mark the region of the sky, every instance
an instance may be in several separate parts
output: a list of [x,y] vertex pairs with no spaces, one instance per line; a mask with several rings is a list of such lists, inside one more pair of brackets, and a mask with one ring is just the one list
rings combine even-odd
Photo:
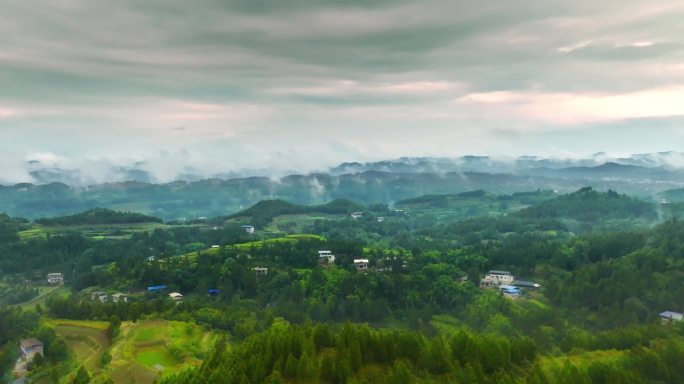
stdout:
[[408,156],[508,155],[579,156],[601,151],[621,154],[684,150],[684,2],[673,0],[656,1],[508,1],[294,0],[287,1],[173,0],[1,0],[0,5],[0,160],[2,180],[30,180],[25,163],[29,159],[63,167],[90,167],[96,175],[110,164],[147,166],[163,180],[173,179],[190,165],[207,173],[252,168],[318,170],[344,161],[369,161]]

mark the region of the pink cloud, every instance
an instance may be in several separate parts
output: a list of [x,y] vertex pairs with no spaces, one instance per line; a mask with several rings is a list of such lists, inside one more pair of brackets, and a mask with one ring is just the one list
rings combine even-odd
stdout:
[[684,116],[684,107],[681,102],[684,98],[684,85],[678,86],[662,87],[627,93],[612,94],[604,93],[542,92],[527,92],[501,91],[481,93],[475,93],[456,99],[458,105],[477,109],[481,112],[501,117],[508,117],[546,123],[565,125],[594,122],[640,118],[648,118],[674,116]]

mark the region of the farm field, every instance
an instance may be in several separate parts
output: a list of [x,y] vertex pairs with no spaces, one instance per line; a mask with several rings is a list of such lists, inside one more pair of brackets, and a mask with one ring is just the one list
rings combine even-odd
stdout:
[[322,214],[290,214],[284,215],[276,216],[270,224],[265,229],[266,232],[273,233],[301,233],[304,227],[312,224],[318,220],[332,220],[340,218],[342,215]]
[[204,331],[197,324],[176,321],[154,320],[148,320],[135,323],[129,322],[122,323],[120,335],[115,341],[111,349],[112,360],[107,369],[106,374],[116,383],[152,383],[163,375],[177,371],[188,365],[197,365],[201,363],[202,359],[211,349],[216,339],[216,334]]
[[105,239],[120,239],[130,237],[133,233],[140,232],[146,232],[169,227],[165,224],[159,223],[141,223],[137,224],[100,224],[56,226],[47,226],[36,224],[29,229],[18,232],[19,236],[23,239],[45,238],[48,234],[52,235],[56,235],[74,232],[78,232],[87,237],[98,240]]
[[[54,327],[57,334],[65,339],[68,347],[72,352],[78,364],[71,367],[72,372],[65,376],[68,380],[82,364],[88,371],[92,378],[109,378],[118,384],[130,383],[141,384],[152,384],[164,375],[175,372],[189,365],[199,365],[204,357],[208,355],[217,339],[217,334],[205,331],[199,326],[193,323],[161,320],[146,320],[135,323],[123,321],[118,335],[111,344],[106,334],[109,323],[100,321],[84,321],[60,319],[46,319],[45,324]],[[108,350],[113,358],[107,366],[102,366],[102,355]]]
[[[228,246],[241,251],[248,251],[252,248],[259,248],[269,244],[288,242],[291,243],[295,243],[301,240],[316,239],[325,241],[325,238],[321,236],[310,234],[297,234],[293,235],[289,235],[282,237],[255,241]],[[220,252],[220,248],[210,248],[199,251],[191,252],[177,257],[191,261],[194,261],[198,253],[206,255],[215,255]]]

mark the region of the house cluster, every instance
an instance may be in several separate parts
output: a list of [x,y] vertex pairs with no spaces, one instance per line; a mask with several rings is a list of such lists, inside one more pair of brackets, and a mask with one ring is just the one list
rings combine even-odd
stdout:
[[524,280],[516,280],[514,276],[509,271],[491,270],[484,276],[486,277],[480,279],[480,288],[487,289],[498,289],[503,296],[511,298],[516,298],[520,297],[522,289],[534,290],[540,288],[540,284]]
[[103,303],[111,302],[115,303],[124,302],[128,302],[128,295],[123,293],[117,293],[110,295],[105,292],[101,291],[96,291],[91,293],[90,299],[93,301],[97,300]]
[[64,278],[63,273],[48,273],[47,276],[47,280],[48,284],[55,285],[63,285],[64,283]]

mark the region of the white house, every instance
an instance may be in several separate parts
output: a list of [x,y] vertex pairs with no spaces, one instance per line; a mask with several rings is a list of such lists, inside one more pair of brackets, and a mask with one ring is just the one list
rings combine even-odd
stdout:
[[508,271],[490,270],[484,278],[480,280],[480,288],[487,288],[498,287],[502,285],[509,285],[513,283],[515,279],[513,275]]
[[357,219],[362,217],[363,215],[363,213],[361,212],[354,212],[350,215],[352,219]]
[[268,268],[266,267],[254,267],[253,269],[255,272],[257,276],[267,275],[268,271]]
[[666,311],[659,314],[661,321],[662,324],[667,325],[674,323],[676,321],[681,321],[684,317],[684,315],[681,313],[669,311]]
[[183,295],[177,292],[171,292],[173,293],[169,293],[169,297],[173,300],[177,302],[181,302],[183,299]]
[[367,271],[368,269],[369,260],[367,259],[354,259],[353,261],[357,271]]
[[250,235],[255,233],[255,228],[253,226],[249,225],[242,225],[241,227],[244,229],[247,234],[251,234]]
[[335,256],[331,251],[327,250],[320,250],[319,252],[318,250],[319,258],[319,263],[326,264],[333,264],[335,260]]
[[380,222],[384,222],[385,218],[381,216],[378,216],[377,218],[377,222],[382,223]]
[[40,341],[35,338],[31,338],[27,339],[20,340],[20,351],[22,360],[28,362],[32,362],[36,354],[41,354],[39,355],[44,356],[44,343]]
[[150,256],[145,259],[149,262],[155,261],[156,260],[155,256]]
[[520,289],[517,287],[505,284],[503,284],[498,287],[500,293],[505,297],[512,298],[516,298],[520,297]]
[[48,284],[52,284],[63,285],[64,283],[64,278],[62,273],[48,273],[47,276],[47,280]]
[[127,302],[128,298],[128,297],[126,294],[122,293],[116,293],[111,296],[114,303],[123,302]]
[[101,291],[91,292],[91,300],[98,300],[102,303],[105,303],[109,301],[109,297],[107,293]]

